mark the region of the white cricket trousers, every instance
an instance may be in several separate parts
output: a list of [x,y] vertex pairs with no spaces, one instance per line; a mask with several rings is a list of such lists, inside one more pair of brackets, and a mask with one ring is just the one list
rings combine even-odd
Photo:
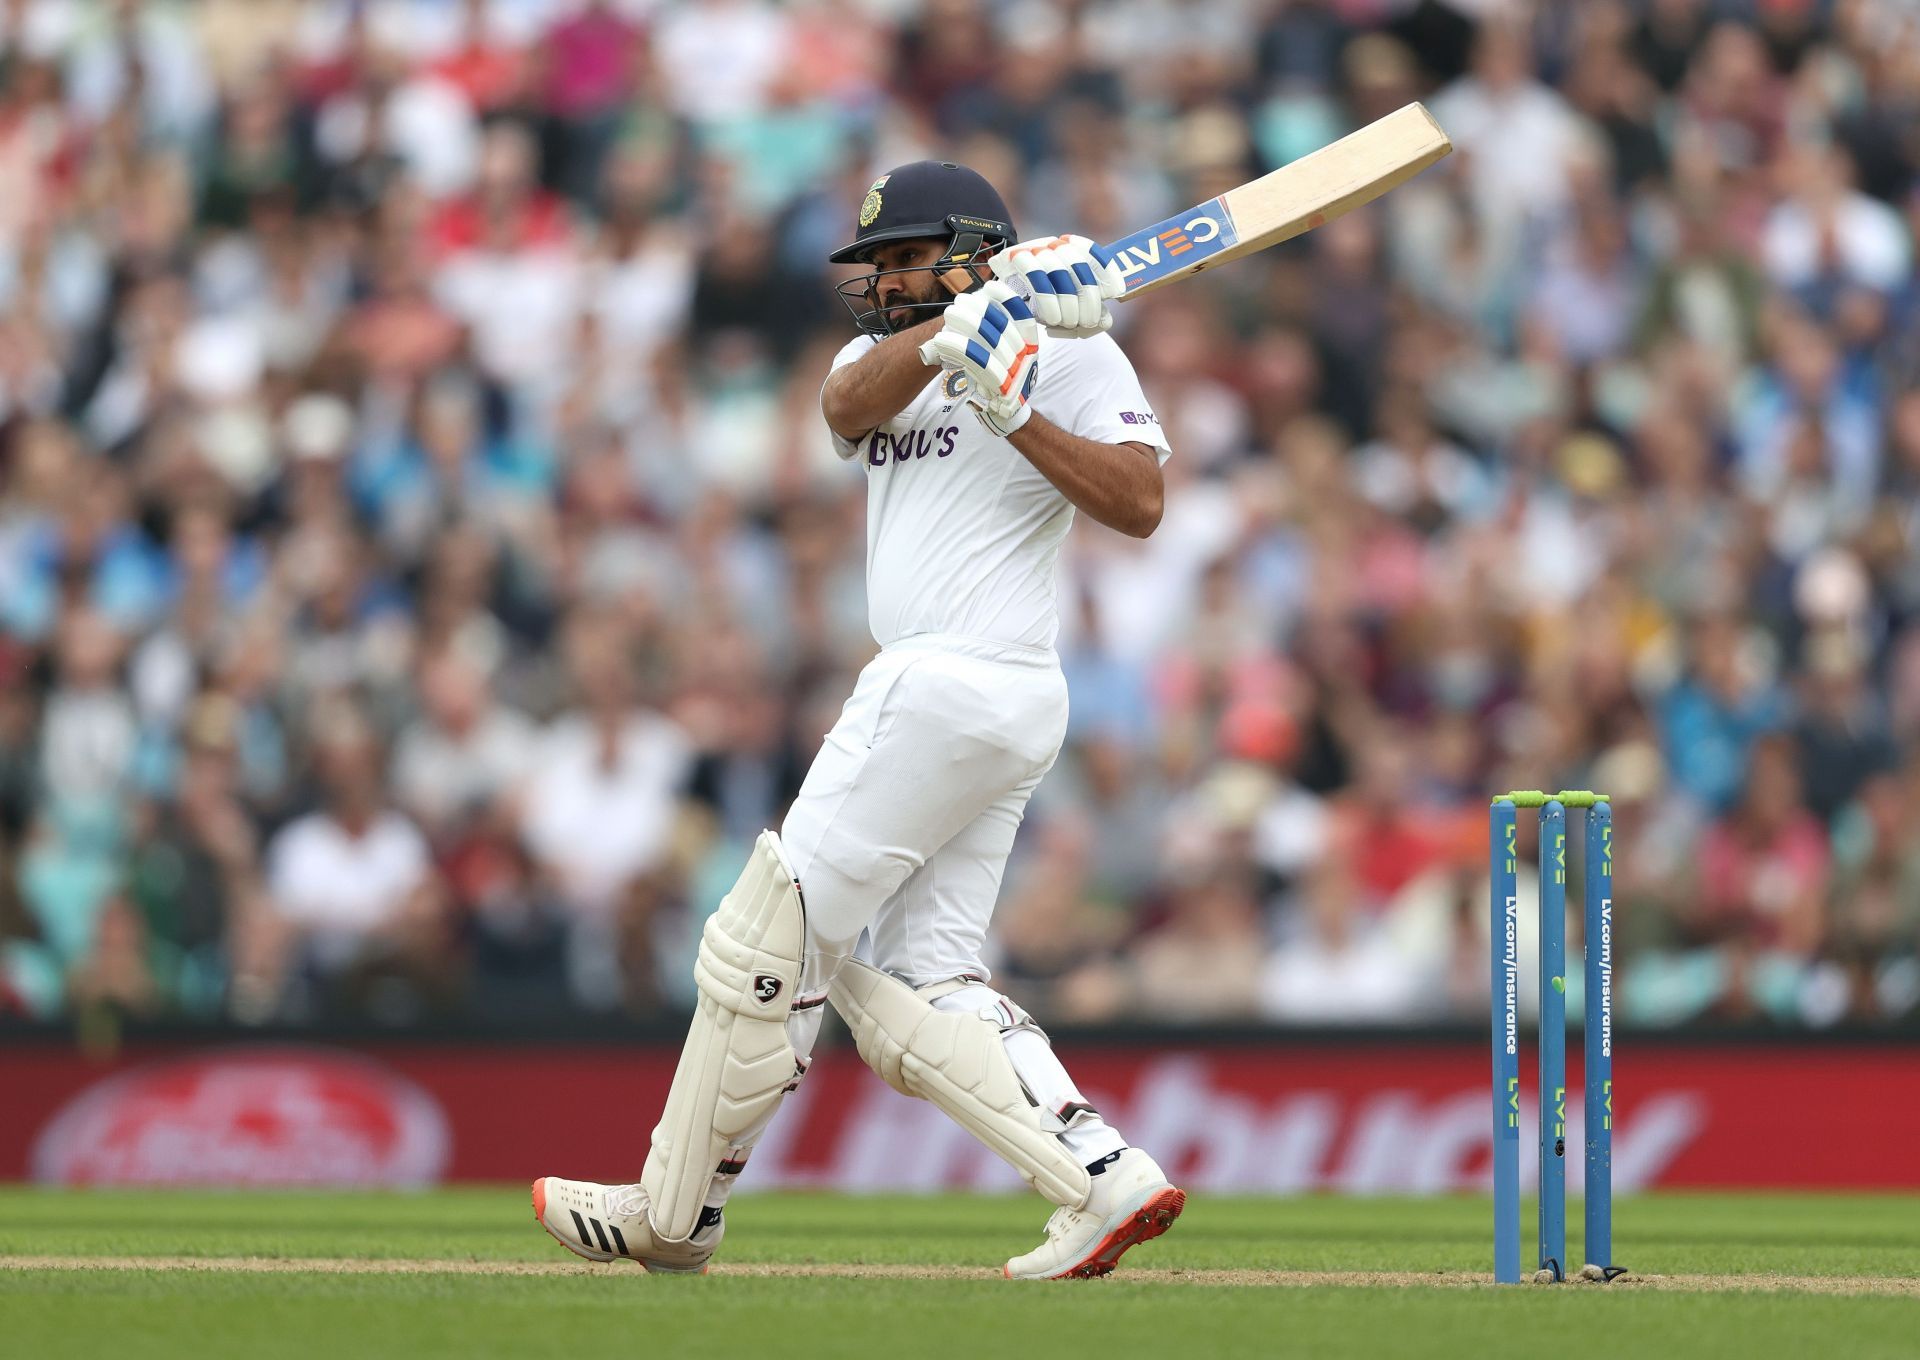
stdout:
[[891,644],[865,667],[788,814],[780,834],[805,898],[810,946],[799,992],[803,1001],[820,996],[865,931],[871,929],[871,963],[917,986],[968,975],[986,979],[981,952],[1013,841],[1031,793],[1058,755],[1067,721],[1067,688],[1053,651],[940,635],[920,635]]
[[[932,1002],[937,1008],[995,1018],[1015,1069],[1037,1104],[1068,1125],[1061,1138],[1084,1164],[1124,1148],[1124,1140],[1085,1101],[1042,1033],[1018,1006],[989,987],[982,947],[1017,829],[1033,790],[1057,757],[1067,727],[1067,690],[1055,652],[948,635],[920,635],[888,645],[866,668],[810,769],[779,833],[801,887],[807,918],[807,953],[788,1033],[802,1064],[811,1059],[830,981],[869,931],[870,962],[918,988],[958,978],[973,982]],[[709,1207],[723,1206],[762,1124],[735,1149],[736,1170],[715,1175],[706,1200]]]
[[1072,1126],[1061,1135],[1084,1163],[1120,1149],[1125,1142],[1086,1102],[1039,1029],[1016,1003],[992,989],[981,953],[1012,845],[1031,793],[1056,759],[1067,728],[1067,689],[1054,652],[944,635],[921,635],[889,645],[864,669],[785,821],[781,836],[801,885],[808,917],[808,953],[789,1033],[800,1056],[809,1056],[822,1012],[803,1004],[819,996],[868,931],[871,963],[918,988],[959,978],[970,983],[933,1001],[934,1006],[997,1021],[1013,1065],[1036,1102]]

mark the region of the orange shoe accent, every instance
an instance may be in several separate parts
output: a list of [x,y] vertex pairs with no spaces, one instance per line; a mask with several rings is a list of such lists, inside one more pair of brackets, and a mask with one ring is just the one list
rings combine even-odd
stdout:
[[604,1258],[568,1241],[545,1220],[546,1197],[545,1176],[532,1181],[531,1194],[536,1220],[544,1231],[557,1243],[574,1255],[597,1264],[604,1264],[608,1260],[621,1259],[617,1257]]
[[1166,1232],[1183,1210],[1186,1196],[1182,1190],[1170,1187],[1155,1196],[1100,1242],[1086,1261],[1051,1278],[1097,1278],[1112,1272],[1123,1254],[1132,1247],[1157,1237]]

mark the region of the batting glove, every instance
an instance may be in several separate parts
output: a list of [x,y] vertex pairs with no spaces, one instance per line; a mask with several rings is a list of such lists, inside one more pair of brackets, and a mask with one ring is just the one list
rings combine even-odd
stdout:
[[918,349],[922,361],[965,377],[964,397],[987,428],[1003,438],[1022,427],[1030,417],[1029,399],[1036,384],[1042,329],[1032,309],[1005,282],[992,281],[956,298],[946,311],[942,328]]
[[1062,335],[1087,336],[1110,329],[1113,320],[1109,303],[1125,293],[1125,279],[1118,264],[1098,244],[1082,236],[1058,236],[1017,243],[996,254],[989,262],[990,271],[1026,299],[1042,325]]

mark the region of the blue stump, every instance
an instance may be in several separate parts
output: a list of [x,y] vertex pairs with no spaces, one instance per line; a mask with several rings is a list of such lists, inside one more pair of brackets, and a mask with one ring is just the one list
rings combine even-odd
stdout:
[[1539,816],[1539,947],[1540,1005],[1538,1117],[1540,1184],[1538,1208],[1539,1246],[1537,1268],[1551,1271],[1555,1279],[1565,1279],[1566,1243],[1566,1055],[1565,988],[1567,842],[1567,812],[1559,801],[1548,801]]
[[1585,1197],[1585,1263],[1606,1268],[1612,1264],[1612,1165],[1613,1086],[1612,1075],[1613,971],[1612,814],[1607,803],[1597,803],[1586,811],[1584,869],[1585,990],[1584,1047]]
[[1490,819],[1490,949],[1494,1216],[1494,1269],[1497,1282],[1514,1283],[1520,1279],[1518,1004],[1518,890],[1517,817],[1514,803],[1504,799],[1493,802]]

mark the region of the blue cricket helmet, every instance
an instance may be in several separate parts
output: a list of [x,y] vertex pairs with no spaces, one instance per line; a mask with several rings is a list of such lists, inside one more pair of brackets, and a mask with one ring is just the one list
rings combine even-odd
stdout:
[[1007,245],[1018,239],[1003,198],[977,171],[953,162],[927,160],[899,166],[876,179],[861,203],[854,240],[828,256],[833,263],[862,263],[868,250],[884,242],[925,237],[947,238],[950,244],[943,263],[964,263],[987,244]]

